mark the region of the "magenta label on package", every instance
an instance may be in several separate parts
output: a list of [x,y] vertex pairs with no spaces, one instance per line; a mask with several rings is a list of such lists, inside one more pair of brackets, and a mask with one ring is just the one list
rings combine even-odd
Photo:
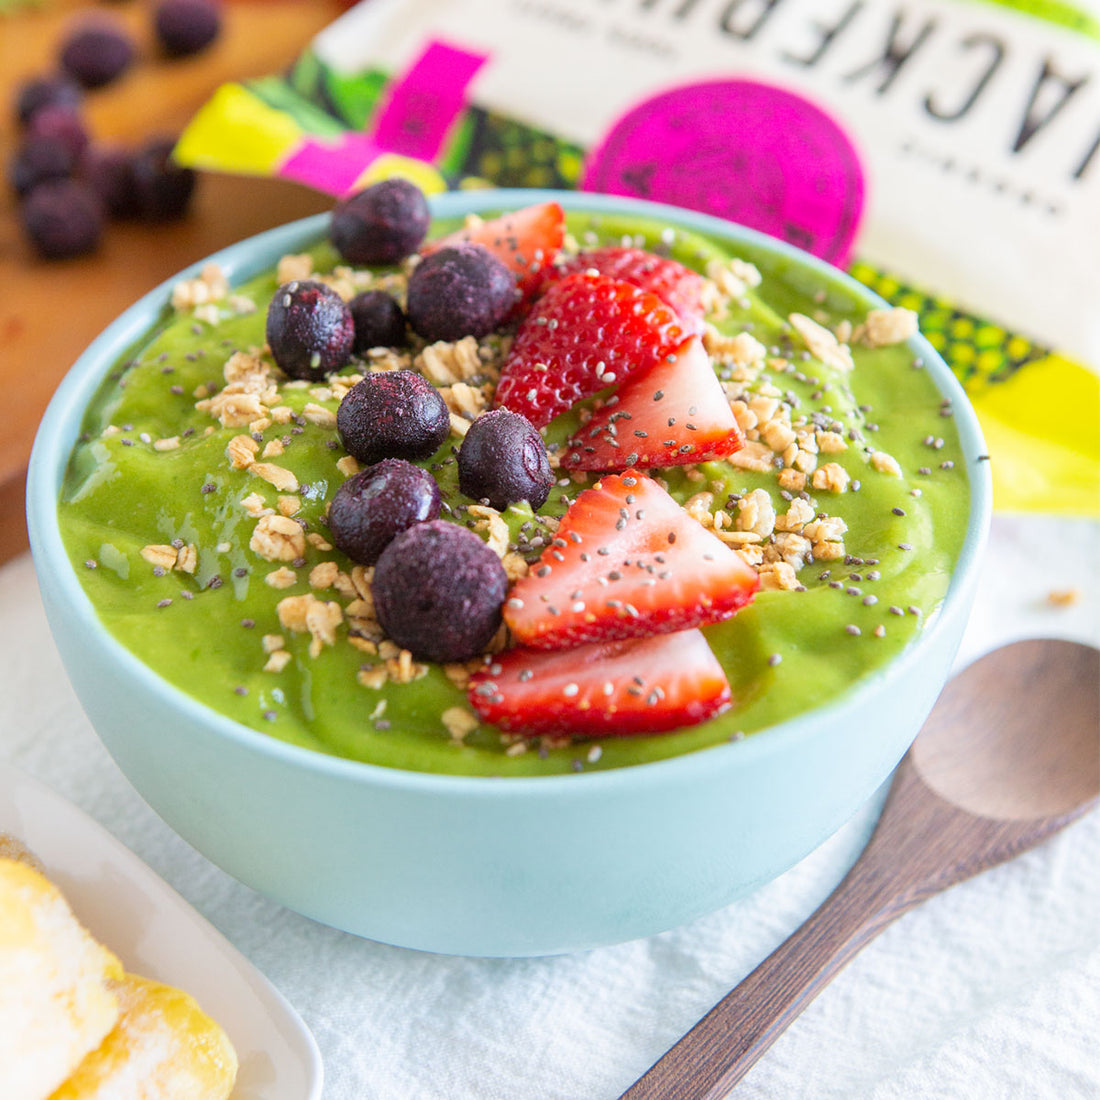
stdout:
[[450,130],[466,105],[467,86],[488,57],[434,40],[430,41],[409,70],[393,83],[372,129],[365,133],[347,132],[334,141],[307,137],[280,167],[280,175],[337,196],[343,196],[355,185],[369,165],[383,153],[393,153],[431,163],[440,155]]
[[372,134],[374,142],[382,149],[431,163],[438,157],[451,127],[465,106],[467,86],[488,57],[439,41],[431,41],[409,70],[391,87],[388,100],[377,117]]
[[803,98],[773,86],[748,81],[730,80],[693,84],[668,91],[644,101],[617,120],[588,157],[582,186],[584,190],[639,197],[669,203],[718,216],[772,235],[843,267],[848,261],[864,205],[864,177],[858,154],[846,134],[830,116]]
[[335,142],[311,138],[307,138],[280,167],[281,176],[336,196],[343,196],[356,182],[370,163],[382,152],[368,135],[348,132]]

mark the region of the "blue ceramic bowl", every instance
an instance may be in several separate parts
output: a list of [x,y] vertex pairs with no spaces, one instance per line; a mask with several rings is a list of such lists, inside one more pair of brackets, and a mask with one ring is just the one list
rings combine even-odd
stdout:
[[[917,733],[947,676],[968,616],[989,521],[991,493],[979,427],[959,385],[922,337],[911,344],[954,407],[972,487],[967,538],[941,612],[914,645],[890,665],[835,701],[747,739],[671,759],[617,770],[540,778],[489,779],[404,772],[340,759],[292,746],[234,723],[159,678],[104,630],[70,565],[59,532],[56,502],[85,407],[106,373],[166,310],[174,278],[131,307],[87,349],[61,384],[42,422],[29,466],[28,513],[33,553],[51,628],[76,691],[103,742],[133,785],[170,826],[213,862],[258,891],[321,922],[390,944],[462,955],[517,956],[565,952],[654,934],[724,906],[782,873],[824,841],[881,786]],[[556,198],[568,208],[654,216],[673,224],[780,253],[820,281],[875,307],[881,301],[831,267],[781,243],[710,217],[618,198],[525,191],[446,194],[433,202],[437,215],[452,216]],[[319,216],[262,234],[213,256],[236,284],[323,237],[328,219]]]

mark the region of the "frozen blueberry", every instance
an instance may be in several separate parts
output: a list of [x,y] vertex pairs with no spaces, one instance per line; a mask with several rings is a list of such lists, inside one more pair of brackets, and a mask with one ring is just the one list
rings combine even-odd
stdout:
[[133,157],[132,166],[136,199],[142,216],[152,221],[165,221],[177,219],[185,214],[195,186],[196,176],[193,170],[177,164],[172,158],[175,139],[158,136],[148,141]]
[[73,174],[75,162],[72,152],[63,142],[53,138],[31,137],[23,142],[9,165],[9,181],[18,195],[24,196],[45,181],[69,178]]
[[354,351],[363,352],[375,347],[404,347],[407,342],[407,331],[405,315],[397,301],[389,294],[380,290],[371,290],[359,294],[349,302],[355,329]]
[[461,445],[457,459],[460,490],[475,500],[488,499],[490,505],[499,511],[513,503],[526,500],[536,512],[545,502],[554,480],[543,438],[527,418],[507,409],[501,408],[486,412],[473,421]]
[[80,175],[99,197],[108,215],[114,218],[133,218],[140,214],[141,208],[134,176],[132,156],[125,150],[102,146],[92,146],[86,152],[80,163]]
[[64,41],[60,56],[61,67],[68,75],[87,88],[100,87],[118,78],[134,60],[135,50],[132,40],[122,27],[105,21],[97,21],[75,28]]
[[175,57],[186,56],[199,52],[211,43],[218,36],[221,25],[221,12],[215,0],[161,0],[154,11],[154,31],[165,53]]
[[62,142],[68,146],[75,157],[79,157],[89,145],[89,135],[78,110],[62,105],[44,106],[33,114],[26,128],[28,136],[53,138]]
[[57,106],[66,107],[75,111],[80,109],[82,95],[79,85],[69,78],[62,75],[30,78],[18,87],[16,102],[16,115],[21,126],[27,126],[38,111],[48,106]]
[[424,194],[408,180],[391,178],[370,186],[340,202],[333,211],[330,228],[330,239],[342,257],[352,263],[369,264],[394,264],[414,252],[425,237],[431,219]]
[[450,428],[449,411],[438,391],[421,374],[408,370],[387,372],[371,372],[344,396],[337,412],[337,428],[345,448],[363,464],[373,464],[387,457],[421,460],[431,457],[447,438]]
[[372,593],[378,621],[391,640],[420,658],[445,663],[470,659],[483,651],[498,629],[509,580],[497,555],[472,531],[442,519],[415,525],[396,537],[379,556],[372,579]]
[[353,476],[340,486],[330,504],[327,520],[335,544],[352,559],[366,565],[373,565],[387,545],[399,534],[415,524],[439,518],[441,495],[434,478],[422,468],[401,459],[385,459]]
[[406,309],[410,327],[427,341],[454,341],[468,335],[479,337],[489,334],[507,315],[515,304],[516,286],[514,278],[505,265],[481,244],[464,243],[451,247],[445,247],[425,257],[414,269],[408,280]]
[[276,362],[283,371],[294,378],[320,380],[328,373],[342,368],[350,357],[354,335],[353,321],[347,305],[336,291],[317,281],[293,281],[278,287],[267,310],[266,337]]
[[90,252],[98,245],[102,228],[102,216],[99,204],[93,192],[85,185],[73,180],[53,180],[40,184],[31,192],[22,205],[21,216],[24,228],[38,252],[45,258],[64,258]]

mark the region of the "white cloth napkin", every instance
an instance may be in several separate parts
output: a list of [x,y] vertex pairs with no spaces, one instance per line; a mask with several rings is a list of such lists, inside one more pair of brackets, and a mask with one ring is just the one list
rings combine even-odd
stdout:
[[[326,1067],[326,1100],[612,1100],[819,905],[855,859],[872,826],[878,799],[805,861],[752,897],[694,923],[651,938],[571,956],[523,960],[477,960],[430,955],[372,943],[316,924],[254,894],[200,857],[148,809],[107,756],[73,695],[46,626],[28,556],[0,569],[0,755],[37,776],[97,818],[178,890],[266,973],[297,1008],[317,1037]],[[1100,815],[1094,813],[1035,851],[936,897],[886,930],[847,967],[745,1078],[736,1095],[763,1100],[909,1100],[913,1098],[1067,1100],[1100,1098]],[[959,665],[1005,641],[1040,634],[1100,642],[1100,526],[1086,520],[997,518],[975,611]],[[1055,607],[1049,592],[1074,588],[1080,596],[1071,606]]]

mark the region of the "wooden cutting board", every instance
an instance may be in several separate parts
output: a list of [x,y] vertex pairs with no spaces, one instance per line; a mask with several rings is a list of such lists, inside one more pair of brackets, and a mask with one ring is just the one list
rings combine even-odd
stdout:
[[[330,208],[332,200],[292,183],[203,174],[188,218],[166,226],[109,223],[102,246],[95,255],[59,262],[38,260],[22,237],[13,196],[5,180],[0,201],[0,381],[9,401],[7,427],[0,437],[0,563],[26,548],[23,497],[26,465],[39,420],[57,384],[86,345],[121,311],[181,268],[226,245],[275,225]],[[224,5],[223,33],[211,47],[195,57],[170,61],[157,56],[150,30],[150,4],[138,1],[97,5],[57,1],[0,15],[0,152],[4,173],[18,138],[13,116],[14,89],[24,79],[55,68],[58,44],[70,22],[91,11],[124,21],[139,45],[140,59],[117,83],[86,96],[85,116],[95,138],[133,144],[152,134],[176,134],[220,83],[281,71],[347,5],[336,0],[231,0]]]

